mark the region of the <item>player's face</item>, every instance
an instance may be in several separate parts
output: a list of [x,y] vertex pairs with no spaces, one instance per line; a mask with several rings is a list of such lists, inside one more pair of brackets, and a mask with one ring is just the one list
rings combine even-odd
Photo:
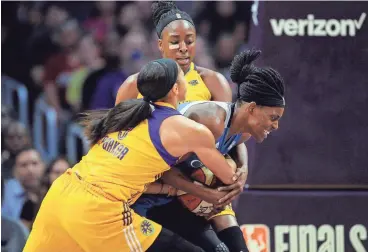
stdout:
[[172,59],[176,61],[180,66],[185,73],[188,70],[193,59],[195,55],[195,50],[196,32],[194,27],[188,21],[182,20],[176,20],[172,22],[163,30],[161,39],[159,39],[158,45],[163,57]]
[[284,108],[280,107],[255,106],[254,108],[250,108],[249,118],[248,122],[250,127],[251,134],[255,139],[259,143],[263,142],[264,139],[268,137],[266,136],[273,131],[278,129],[279,125],[279,121],[282,116],[284,112]]

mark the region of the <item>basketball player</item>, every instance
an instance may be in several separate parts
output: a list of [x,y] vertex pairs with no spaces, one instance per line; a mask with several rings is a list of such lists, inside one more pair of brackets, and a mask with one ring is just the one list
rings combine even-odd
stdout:
[[109,110],[95,111],[86,114],[83,123],[86,127],[86,134],[92,144],[91,149],[73,169],[69,169],[54,182],[43,201],[24,251],[29,252],[88,251],[203,251],[153,221],[142,217],[130,209],[130,205],[142,194],[147,184],[152,182],[176,163],[179,157],[191,152],[195,153],[210,170],[226,184],[231,184],[234,173],[216,148],[213,134],[204,126],[184,117],[175,109],[179,101],[184,99],[186,90],[184,74],[175,61],[168,59],[161,59],[149,63],[143,67],[137,78],[137,86],[144,99],[123,102]]
[[[187,85],[187,93],[185,101],[206,101],[213,100],[218,101],[231,102],[232,98],[232,94],[229,83],[220,73],[204,68],[196,66],[193,61],[195,55],[196,39],[196,32],[194,22],[188,14],[178,9],[172,1],[161,1],[153,3],[152,7],[154,24],[159,38],[158,42],[158,46],[164,58],[170,58],[176,61],[185,73],[185,77],[189,85]],[[137,73],[127,79],[121,86],[117,95],[116,104],[129,99],[142,98],[137,89]],[[247,170],[247,163],[243,162],[239,167],[237,174],[238,179],[233,185],[231,193],[229,193],[227,199],[224,203],[229,203],[235,198],[236,194],[240,193],[245,185]],[[172,188],[156,184],[156,187],[150,186],[147,191],[153,193],[168,193]],[[245,145],[239,145],[237,152],[240,160],[247,160],[247,153]],[[147,201],[154,201],[158,204],[163,204],[169,201],[166,196],[149,200],[150,195],[146,195]],[[203,191],[196,190],[197,194]]]
[[[270,68],[257,68],[251,63],[260,55],[260,51],[247,51],[236,56],[231,66],[231,77],[239,86],[237,103],[210,102],[206,101],[188,103],[180,110],[185,116],[208,127],[218,140],[218,150],[225,155],[235,144],[244,145],[243,143],[248,137],[249,132],[258,142],[262,142],[271,131],[278,129],[278,121],[282,117],[284,108],[284,85],[281,76],[274,70]],[[220,241],[224,242],[230,251],[238,252],[247,250],[242,233],[235,218],[235,214],[230,207],[208,219],[217,233],[218,238],[214,236],[206,220],[195,215],[182,207],[179,201],[175,200],[168,204],[157,207],[157,205],[148,211],[148,216],[168,228],[174,230],[188,240],[208,251],[227,251]],[[197,168],[202,166],[193,167],[194,160],[199,160],[195,155],[176,166],[189,176]],[[138,210],[143,207],[148,208],[146,198],[142,196],[133,207]],[[169,172],[164,175],[165,181],[174,184],[175,177],[167,176],[173,172]],[[195,195],[195,190],[189,193]],[[175,219],[171,216],[181,216]]]
[[[158,46],[163,58],[169,58],[174,60],[179,64],[185,75],[186,80],[189,84],[187,88],[186,102],[191,101],[214,100],[218,101],[231,102],[232,98],[232,93],[229,84],[224,76],[220,73],[201,67],[197,66],[192,62],[195,56],[196,44],[196,31],[194,23],[191,17],[185,12],[178,9],[172,1],[157,1],[152,4],[152,15],[154,24],[158,37]],[[137,88],[137,73],[128,77],[126,81],[122,84],[118,92],[115,105],[124,100],[139,98],[142,97]]]

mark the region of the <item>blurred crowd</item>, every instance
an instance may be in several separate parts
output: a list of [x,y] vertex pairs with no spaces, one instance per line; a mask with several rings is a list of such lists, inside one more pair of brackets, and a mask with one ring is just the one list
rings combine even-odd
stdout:
[[[157,44],[157,37],[151,17],[151,1],[125,2],[104,1],[96,2],[56,2],[34,1],[32,2],[4,2],[1,9],[2,15],[1,29],[2,47],[2,75],[8,76],[24,84],[29,91],[29,114],[33,115],[35,101],[42,95],[48,104],[55,109],[61,127],[76,118],[77,114],[83,110],[110,108],[114,105],[115,97],[119,87],[129,75],[138,72],[142,65],[151,60],[161,57]],[[2,106],[2,188],[2,217],[18,220],[26,227],[30,228],[41,200],[52,182],[71,165],[68,160],[60,156],[48,164],[41,158],[40,153],[33,147],[29,129],[15,120],[14,110]],[[178,7],[191,15],[196,24],[197,32],[195,64],[219,71],[229,79],[228,67],[234,55],[245,46],[248,37],[251,2],[241,2],[226,1],[222,2],[177,2]],[[61,149],[61,154],[65,153],[65,149]]]
[[[15,78],[28,86],[33,100],[43,91],[48,103],[55,108],[60,117],[79,112],[88,109],[108,108],[114,105],[114,100],[117,89],[127,76],[137,72],[147,61],[161,57],[157,47],[157,35],[153,28],[153,23],[151,19],[151,1],[125,2],[103,1],[99,2],[35,2],[5,3],[3,9],[2,36],[2,73]],[[198,30],[196,58],[196,64],[225,73],[235,53],[244,42],[247,36],[250,8],[251,2],[178,2],[178,6],[192,15]]]

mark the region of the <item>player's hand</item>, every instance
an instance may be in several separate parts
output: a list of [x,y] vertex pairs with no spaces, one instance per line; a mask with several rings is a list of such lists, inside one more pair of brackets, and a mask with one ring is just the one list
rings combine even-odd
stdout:
[[241,193],[242,193],[246,182],[248,173],[248,169],[244,167],[240,167],[242,168],[238,168],[236,173],[233,178],[235,182],[229,186],[225,186],[217,188],[218,191],[224,192],[228,192],[224,197],[219,200],[218,205],[219,206],[224,206],[229,204]]
[[209,203],[211,203],[215,205],[219,204],[219,201],[223,198],[229,193],[225,191],[220,191],[217,189],[207,189],[210,191],[201,197],[200,198],[205,201]]
[[237,168],[236,172],[233,177],[233,181],[238,181],[242,175],[245,175],[244,182],[243,186],[244,186],[248,175],[248,167],[246,166],[242,166],[244,167]]

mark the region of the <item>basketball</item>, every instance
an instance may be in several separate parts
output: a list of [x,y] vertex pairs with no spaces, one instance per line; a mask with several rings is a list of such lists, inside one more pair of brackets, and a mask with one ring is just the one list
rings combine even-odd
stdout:
[[[179,190],[177,194],[180,202],[188,209],[192,212],[198,214],[206,214],[211,212],[213,208],[213,204],[204,201],[197,197],[187,193]],[[194,183],[210,187],[217,187],[223,185],[221,181],[215,177],[213,173],[206,167],[202,166],[201,168],[197,169],[192,173],[190,177],[194,180]],[[237,166],[234,160],[230,156],[226,155],[225,157],[228,163],[235,171]]]

